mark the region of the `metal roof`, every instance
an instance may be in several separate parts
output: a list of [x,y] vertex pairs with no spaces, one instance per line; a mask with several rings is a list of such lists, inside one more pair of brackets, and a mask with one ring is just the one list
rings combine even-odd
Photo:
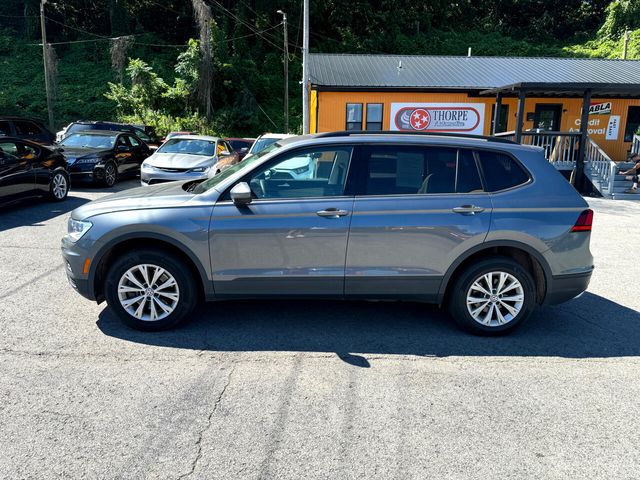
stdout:
[[478,90],[487,90],[508,85],[527,83],[580,84],[618,84],[623,85],[640,84],[640,61],[593,59],[524,57],[481,57],[384,55],[346,54],[327,54],[315,53],[309,55],[311,83],[315,86],[329,88],[355,88],[397,89],[404,88]]

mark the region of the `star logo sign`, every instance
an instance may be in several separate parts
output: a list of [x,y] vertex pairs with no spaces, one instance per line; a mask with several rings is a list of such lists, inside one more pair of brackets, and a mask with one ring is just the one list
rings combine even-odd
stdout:
[[410,120],[411,127],[416,130],[425,130],[429,125],[431,121],[431,117],[427,110],[420,108],[415,109],[411,115]]

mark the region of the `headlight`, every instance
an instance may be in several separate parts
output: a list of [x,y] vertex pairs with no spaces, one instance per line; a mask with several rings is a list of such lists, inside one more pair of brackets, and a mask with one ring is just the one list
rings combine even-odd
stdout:
[[309,170],[309,165],[306,165],[306,166],[293,169],[293,172],[297,174],[301,174]]
[[198,173],[203,173],[208,171],[210,167],[199,167],[191,169],[191,172]]
[[143,172],[144,171],[150,172],[156,170],[155,167],[149,164],[145,163],[143,163],[141,168],[142,168]]
[[78,158],[76,162],[77,164],[84,163],[98,163],[101,159],[102,158],[95,156],[91,156],[93,157],[88,157]]
[[73,242],[77,242],[91,227],[92,223],[88,221],[83,221],[75,220],[69,217],[68,226],[68,231],[67,235]]

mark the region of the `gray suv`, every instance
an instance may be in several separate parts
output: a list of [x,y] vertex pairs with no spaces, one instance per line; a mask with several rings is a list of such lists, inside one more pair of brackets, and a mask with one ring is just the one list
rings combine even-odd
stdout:
[[[124,322],[135,329],[156,330],[172,327],[191,316],[199,301],[238,298],[309,298],[392,299],[430,302],[446,306],[459,325],[478,334],[503,334],[524,322],[538,304],[554,304],[574,298],[586,290],[594,267],[589,245],[593,212],[565,179],[544,159],[543,150],[489,137],[352,132],[339,132],[284,139],[209,179],[168,183],[121,192],[74,209],[61,245],[70,283],[80,294],[99,303],[105,300]],[[292,164],[305,169],[304,175],[291,169]]]

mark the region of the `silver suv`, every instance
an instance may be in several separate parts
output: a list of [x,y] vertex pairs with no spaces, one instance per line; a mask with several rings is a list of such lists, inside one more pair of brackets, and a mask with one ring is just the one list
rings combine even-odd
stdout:
[[[199,301],[238,298],[311,297],[334,298],[391,299],[431,302],[447,307],[458,324],[477,334],[501,334],[521,324],[539,304],[555,304],[578,296],[587,288],[594,266],[589,244],[593,213],[571,186],[545,159],[541,149],[488,137],[473,138],[450,135],[425,135],[392,133],[338,132],[284,139],[207,180],[175,182],[121,192],[82,206],[72,212],[62,248],[70,284],[87,299],[107,302],[126,324],[136,329],[155,330],[170,328],[191,316]],[[306,169],[304,175],[291,171],[292,158]]]

